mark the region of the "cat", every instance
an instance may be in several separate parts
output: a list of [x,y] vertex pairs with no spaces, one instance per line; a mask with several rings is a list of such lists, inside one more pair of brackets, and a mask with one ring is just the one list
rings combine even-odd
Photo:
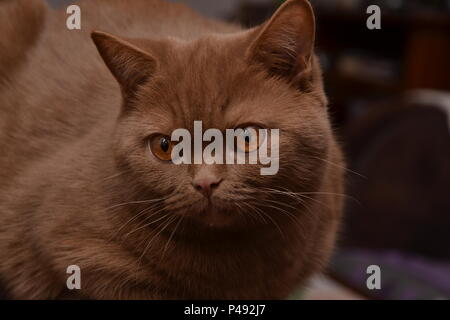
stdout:
[[[287,0],[264,25],[250,29],[205,18],[183,5],[156,0],[102,0],[80,1],[82,30],[68,30],[65,25],[66,12],[50,9],[40,0],[13,0],[0,3],[1,27],[0,77],[0,277],[10,299],[284,299],[325,267],[334,246],[341,220],[344,160],[330,123],[319,62],[314,52],[315,20],[312,7],[307,0]],[[205,128],[230,129],[248,125],[280,129],[280,167],[277,175],[261,177],[258,165],[176,165],[159,159],[148,143],[155,134],[166,135],[179,128],[191,129],[195,121],[202,121]],[[80,266],[81,290],[69,290],[66,284],[67,268],[72,265]]]

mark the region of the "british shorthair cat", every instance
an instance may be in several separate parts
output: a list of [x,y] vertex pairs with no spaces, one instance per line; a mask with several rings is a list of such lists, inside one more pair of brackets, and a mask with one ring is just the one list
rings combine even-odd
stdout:
[[[154,0],[94,0],[77,2],[81,10],[81,30],[67,30],[66,25],[67,12],[51,10],[40,0],[13,0],[0,3],[0,151],[0,279],[12,299],[285,299],[298,285],[304,285],[309,277],[323,269],[333,248],[342,210],[343,159],[330,124],[319,64],[314,52],[315,20],[312,8],[307,0],[289,0],[263,25],[246,30],[234,25],[205,19],[183,5]],[[165,158],[173,145],[169,135],[178,128],[193,129],[194,121],[202,121],[204,128],[228,129],[253,127],[279,130],[279,172],[271,177],[259,174],[260,165],[175,165]],[[72,291],[67,288],[67,267],[77,265],[81,272],[81,289]]]

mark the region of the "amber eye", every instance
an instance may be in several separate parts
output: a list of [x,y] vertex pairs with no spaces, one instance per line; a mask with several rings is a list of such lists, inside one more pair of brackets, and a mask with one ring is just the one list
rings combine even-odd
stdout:
[[162,135],[156,135],[152,137],[151,136],[149,143],[151,150],[152,153],[159,159],[163,161],[171,161],[172,159],[172,152],[174,145],[171,140],[170,137]]
[[261,135],[260,130],[261,128],[257,126],[248,126],[241,129],[243,130],[243,134],[242,135],[244,144],[242,145],[240,144],[238,139],[238,149],[247,153],[249,153],[258,150],[259,148],[263,143],[265,138],[264,135]]

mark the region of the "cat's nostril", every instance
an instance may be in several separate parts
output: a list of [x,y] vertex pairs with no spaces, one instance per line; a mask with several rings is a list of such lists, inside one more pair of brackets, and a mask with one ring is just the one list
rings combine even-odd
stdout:
[[213,191],[219,186],[222,181],[222,179],[201,179],[193,182],[193,187],[207,197],[211,197]]

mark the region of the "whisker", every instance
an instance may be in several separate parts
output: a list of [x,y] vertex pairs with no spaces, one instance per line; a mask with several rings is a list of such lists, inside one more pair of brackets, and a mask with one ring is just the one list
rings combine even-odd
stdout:
[[[253,210],[251,206],[247,203],[244,202],[240,204],[236,202],[235,204],[239,207],[242,212],[244,212],[244,211],[249,214],[250,214],[251,218],[257,222],[262,219],[263,223],[267,224],[267,222],[261,214]],[[249,209],[246,210],[241,206],[241,205]],[[241,215],[241,216],[246,217],[246,215],[242,214]],[[256,217],[255,215],[256,213]],[[251,211],[248,211],[249,210]]]
[[133,204],[145,204],[157,202],[166,200],[167,198],[167,197],[165,198],[156,199],[137,201],[132,201],[115,205],[107,208],[104,210],[109,210],[125,206]]
[[327,195],[343,197],[348,199],[354,201],[360,205],[362,205],[360,201],[357,199],[351,196],[346,194],[342,194],[329,192],[301,192],[297,194],[300,195]]
[[184,219],[184,215],[181,215],[178,222],[177,223],[168,240],[164,248],[163,253],[161,259],[161,260],[164,259],[166,251],[167,251],[168,247],[169,244],[176,232],[179,226],[183,220]]
[[100,181],[105,181],[113,179],[119,177],[128,173],[132,171],[131,169],[127,169],[127,170],[117,173],[111,176],[105,178]]
[[359,204],[361,204],[358,199],[346,194],[335,193],[331,192],[298,192],[284,191],[275,189],[267,188],[263,188],[266,190],[277,192],[279,193],[288,195],[288,194],[304,196],[307,195],[330,195],[344,197],[350,200],[352,200],[358,203]]
[[177,216],[172,216],[172,217],[167,219],[168,221],[151,239],[148,243],[139,259],[139,263],[143,258],[153,242],[163,231],[168,228],[170,224],[176,220]]
[[261,205],[265,207],[274,209],[281,213],[282,213],[289,217],[293,222],[298,223],[298,221],[296,217],[290,212],[286,211],[286,210],[279,207],[274,206],[272,205],[266,204],[265,199],[264,199],[262,204]]
[[147,221],[156,215],[160,213],[166,209],[163,208],[153,213],[144,219],[143,223],[145,224],[127,233],[124,238],[126,238],[132,234],[138,231],[148,227],[162,220],[171,214],[168,213],[157,219],[149,223],[144,223]]
[[266,189],[269,190],[268,193],[281,194],[287,196],[296,200],[304,204],[305,209],[306,207],[305,200],[303,199],[307,199],[317,203],[327,208],[327,209],[331,209],[329,206],[322,202],[318,200],[311,197],[309,197],[303,194],[300,194],[288,191],[284,191],[273,189],[268,189],[270,188]]
[[[255,212],[257,212],[264,217],[268,218],[277,229],[282,237],[283,238],[285,238],[285,235],[282,230],[278,223],[268,214],[266,213],[262,210],[255,206],[252,206],[253,210],[254,208]],[[248,203],[249,205],[251,204],[249,203]]]
[[369,178],[357,172],[340,165],[339,165],[328,160],[317,157],[311,157],[318,160],[320,160],[338,168],[342,169],[348,172],[356,175],[364,179],[368,179]]
[[[118,229],[116,230],[112,236],[111,235],[110,241],[116,237],[126,226],[137,219],[142,216],[149,211],[154,210],[158,205],[162,205],[162,203],[160,203],[164,200],[161,200],[161,202],[154,203],[154,204],[141,211],[140,212],[133,216]],[[161,211],[159,210],[156,212],[151,214],[150,216],[154,216],[157,213]],[[128,235],[125,236],[125,237],[126,238]]]

